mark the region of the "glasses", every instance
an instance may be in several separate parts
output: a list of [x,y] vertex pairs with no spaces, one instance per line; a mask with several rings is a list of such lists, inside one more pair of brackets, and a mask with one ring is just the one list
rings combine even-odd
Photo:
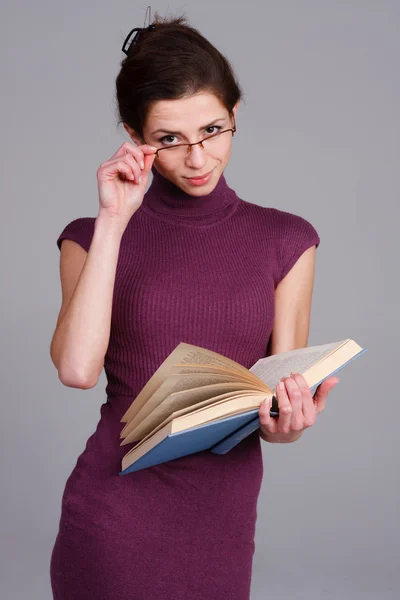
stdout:
[[166,162],[184,159],[191,151],[191,147],[198,145],[203,149],[207,151],[217,150],[224,145],[227,138],[226,134],[231,133],[233,138],[236,131],[236,126],[234,122],[233,127],[218,132],[214,134],[211,134],[197,142],[186,144],[176,144],[159,148],[156,150],[156,157],[162,162]]

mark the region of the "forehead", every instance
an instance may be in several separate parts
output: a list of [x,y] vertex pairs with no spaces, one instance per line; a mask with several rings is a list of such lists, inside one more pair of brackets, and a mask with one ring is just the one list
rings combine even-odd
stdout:
[[226,108],[214,94],[203,92],[188,97],[174,100],[164,100],[156,101],[150,108],[146,121],[147,126],[152,127],[162,125],[168,126],[172,128],[173,125],[184,125],[197,127],[195,125],[204,126],[205,122],[228,116],[228,112]]

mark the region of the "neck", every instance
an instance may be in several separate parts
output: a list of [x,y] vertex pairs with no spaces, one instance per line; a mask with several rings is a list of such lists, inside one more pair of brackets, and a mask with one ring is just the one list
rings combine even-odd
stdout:
[[155,214],[164,216],[167,218],[177,220],[186,220],[192,222],[212,222],[224,217],[228,211],[232,210],[232,205],[239,200],[234,191],[228,187],[224,175],[221,175],[216,187],[209,194],[197,196],[193,196],[187,193],[164,177],[153,167],[153,179],[151,185],[145,195],[143,201],[143,206],[148,210]]

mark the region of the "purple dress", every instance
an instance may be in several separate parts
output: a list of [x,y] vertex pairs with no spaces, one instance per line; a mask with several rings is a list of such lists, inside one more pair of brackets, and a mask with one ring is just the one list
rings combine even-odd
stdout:
[[[248,368],[266,354],[274,319],[274,289],[306,249],[319,243],[318,234],[310,223],[299,216],[272,208],[267,208],[240,199],[222,176],[213,192],[203,197],[190,197],[153,170],[154,177],[142,205],[130,220],[121,240],[113,299],[111,333],[105,363],[107,380],[106,400],[102,405],[96,430],[89,438],[68,479],[63,493],[59,529],[51,557],[51,582],[55,600],[249,600],[258,498],[263,470],[259,433],[254,432],[224,456],[205,451],[120,477],[122,457],[133,445],[120,446],[121,418],[153,373],[180,342],[195,344],[223,354]],[[67,225],[57,241],[59,248],[63,239],[75,240],[88,252],[94,230],[95,218],[79,218]]]

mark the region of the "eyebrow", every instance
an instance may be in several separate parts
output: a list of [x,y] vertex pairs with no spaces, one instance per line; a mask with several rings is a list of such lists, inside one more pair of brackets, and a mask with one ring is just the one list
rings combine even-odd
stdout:
[[[158,133],[164,133],[176,135],[183,135],[182,132],[178,131],[173,131],[166,129],[159,129],[155,131],[150,135],[154,135]],[[214,125],[218,122],[221,121],[225,121],[226,119],[225,117],[221,117],[216,119],[208,124],[204,126],[199,128],[199,131],[203,129],[205,129]]]

